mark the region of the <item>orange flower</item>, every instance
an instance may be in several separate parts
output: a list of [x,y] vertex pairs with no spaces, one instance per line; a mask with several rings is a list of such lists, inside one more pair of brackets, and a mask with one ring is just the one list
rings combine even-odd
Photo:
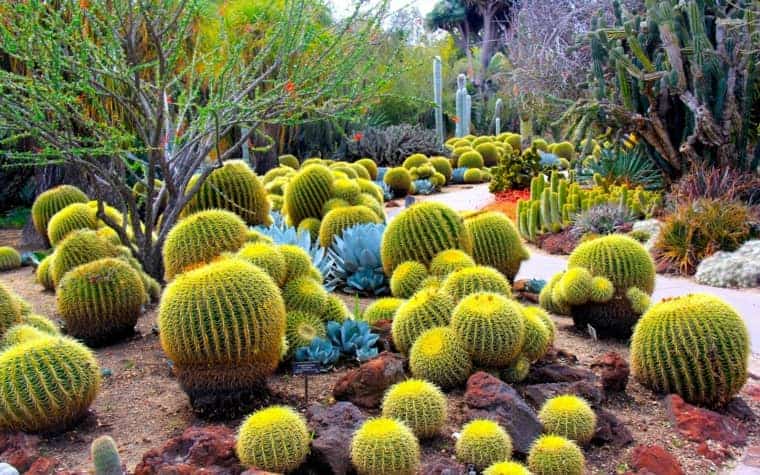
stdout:
[[353,135],[353,139],[355,142],[359,142],[363,137],[363,133],[359,132],[357,132]]
[[90,5],[90,4],[89,0],[80,0],[79,3],[80,8],[84,10],[88,10]]
[[459,120],[458,116],[454,116],[453,115],[452,120],[454,123],[459,123],[460,118]]
[[292,95],[295,91],[295,84],[291,81],[287,81],[284,87],[285,92]]

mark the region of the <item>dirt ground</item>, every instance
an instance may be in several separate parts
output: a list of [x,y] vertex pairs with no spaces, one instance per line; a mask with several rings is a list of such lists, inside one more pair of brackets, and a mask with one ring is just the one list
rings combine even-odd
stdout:
[[[89,445],[93,439],[107,433],[118,442],[124,462],[131,471],[146,451],[181,433],[187,426],[208,424],[195,417],[190,409],[188,400],[172,375],[155,331],[156,309],[151,307],[139,320],[135,337],[119,344],[96,350],[100,365],[111,375],[104,377],[101,391],[92,407],[91,415],[74,429],[58,435],[42,437],[41,447],[43,455],[52,456],[61,462],[62,468],[90,470]],[[662,398],[631,381],[625,394],[607,401],[603,406],[614,413],[631,431],[637,443],[660,444],[676,456],[687,474],[716,473],[720,468],[696,452],[696,444],[686,441],[676,433],[667,419]],[[597,357],[609,351],[616,351],[628,358],[628,347],[621,343],[606,341],[595,342],[573,330],[569,319],[554,317],[559,329],[555,346],[577,356],[579,363],[586,367]],[[32,304],[36,312],[56,319],[54,293],[44,291],[35,282],[32,268],[28,267],[0,274],[0,281]],[[423,443],[423,462],[435,453],[452,454],[454,441],[452,434],[460,429],[463,421],[463,393],[461,389],[448,393],[450,420],[442,436]],[[617,452],[605,447],[592,447],[585,450],[588,464],[587,473],[612,474],[625,472],[632,446]],[[293,377],[284,370],[269,379],[268,385],[274,399],[305,409],[302,379]],[[310,378],[310,401],[332,402],[331,390],[334,384],[347,369]],[[749,429],[749,446],[760,445],[760,423]],[[0,245],[13,244],[11,234],[0,232]],[[760,415],[760,405],[744,394],[746,400],[756,414]],[[231,427],[237,427],[239,420],[224,422]],[[353,308],[353,298],[346,297],[346,303]],[[741,449],[736,449],[734,457],[741,458]],[[370,301],[362,299],[362,307]]]

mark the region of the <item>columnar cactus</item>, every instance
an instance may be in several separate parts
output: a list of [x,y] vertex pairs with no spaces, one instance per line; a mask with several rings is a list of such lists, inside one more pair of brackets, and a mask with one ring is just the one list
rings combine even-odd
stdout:
[[522,349],[525,337],[525,326],[522,308],[518,303],[498,294],[485,292],[479,292],[466,297],[455,307],[451,320],[451,327],[462,342],[475,363],[485,366],[498,368],[507,366],[519,356]]
[[391,297],[387,297],[376,300],[365,309],[361,319],[372,325],[379,321],[386,320],[393,320],[396,312],[398,309],[405,301],[404,299]]
[[21,257],[19,253],[14,248],[6,246],[0,246],[0,271],[3,271],[15,269],[21,266]]
[[472,239],[464,224],[463,219],[452,209],[445,205],[432,202],[423,202],[414,205],[401,212],[388,226],[384,232],[381,247],[381,253],[384,270],[388,276],[392,275],[394,269],[404,261],[415,260],[427,266],[435,255],[446,249],[460,249],[467,253],[472,253]]
[[419,443],[411,430],[404,423],[394,419],[384,418],[375,418],[366,421],[354,435],[351,444],[351,459],[355,468],[360,475],[414,475],[419,467],[420,461],[420,452]]
[[247,227],[241,217],[229,211],[212,209],[192,214],[182,219],[168,234],[163,249],[163,256],[166,280],[170,280],[184,271],[209,262],[225,252],[237,252],[247,240]]
[[425,438],[432,437],[439,433],[445,424],[447,417],[447,401],[445,396],[439,388],[427,381],[419,379],[409,379],[393,386],[386,392],[382,405],[382,416],[387,418],[396,419],[406,424],[418,438]]
[[410,297],[420,289],[423,281],[428,277],[428,273],[426,267],[422,264],[416,261],[407,261],[402,263],[394,270],[389,282],[392,295],[395,297],[405,299]]
[[292,178],[286,189],[284,197],[284,208],[292,224],[296,226],[304,219],[310,217],[321,218],[323,204],[333,196],[333,175],[327,167],[315,164],[302,167],[300,171]]
[[94,475],[123,475],[124,471],[117,447],[115,441],[108,435],[99,437],[92,442],[90,452],[94,470]]
[[463,137],[469,133],[469,118],[467,106],[467,99],[469,95],[466,88],[466,76],[463,74],[459,74],[457,78],[456,105],[456,112],[457,116],[456,129],[455,133],[456,137]]
[[[184,389],[192,394],[196,391],[220,392],[252,389],[276,369],[280,358],[280,352],[285,330],[285,306],[277,286],[268,274],[256,266],[239,259],[230,258],[218,261],[180,275],[166,287],[159,309],[158,322],[163,350],[174,363],[175,371]],[[209,305],[212,298],[215,305]]]
[[443,95],[442,64],[440,56],[436,56],[433,61],[433,81],[435,110],[435,120],[436,134],[440,145],[443,145],[445,138],[445,130],[443,120]]
[[119,257],[119,250],[98,236],[95,231],[89,230],[79,230],[71,233],[57,246],[52,263],[50,265],[50,275],[55,286],[57,286],[66,273],[77,266],[103,258],[114,257]]
[[585,445],[593,438],[596,427],[596,414],[586,401],[576,396],[570,395],[564,395],[551,398],[544,403],[538,415],[546,433],[557,435],[570,439],[581,445]]
[[[261,224],[268,225],[270,206],[264,187],[256,175],[243,160],[227,160],[222,167],[215,170],[208,176],[197,192],[183,210],[183,215],[189,215],[196,212],[209,209],[223,209],[234,213],[241,217],[248,225],[253,226]],[[189,181],[188,188],[192,188],[197,180],[197,175]]]
[[528,458],[528,468],[536,475],[581,475],[584,473],[585,461],[584,455],[578,446],[573,442],[563,437],[555,435],[545,435],[538,438],[531,447]]
[[465,347],[453,331],[447,327],[436,327],[423,332],[414,343],[410,351],[410,370],[415,377],[425,379],[445,389],[455,387],[464,383],[472,372],[472,361]]
[[481,470],[496,462],[510,460],[512,453],[512,442],[508,433],[494,421],[483,419],[477,419],[470,422],[463,427],[455,446],[457,459],[464,463],[474,465],[477,469]]
[[677,393],[691,403],[709,406],[720,406],[730,401],[746,382],[750,347],[747,327],[739,314],[723,300],[707,294],[692,294],[663,301],[651,307],[637,324],[631,343],[631,367],[633,375],[644,385],[658,392]]
[[46,336],[41,338],[37,337],[19,343],[0,353],[0,398],[0,429],[9,431],[42,432],[65,429],[82,418],[97,394],[100,383],[100,369],[94,354],[83,345],[70,338],[58,336]]
[[57,310],[65,322],[68,333],[92,346],[105,344],[118,339],[132,332],[141,312],[142,305],[148,298],[142,282],[139,273],[121,259],[107,258],[77,266],[66,274],[59,283],[56,294]]
[[95,211],[85,203],[74,203],[67,206],[51,217],[48,223],[48,239],[52,245],[56,245],[66,237],[70,232],[81,229],[97,229],[97,220],[95,216]]
[[511,287],[508,281],[503,274],[492,268],[484,266],[475,266],[461,269],[450,274],[443,282],[442,289],[453,298],[456,303],[465,297],[476,292],[492,292],[511,297]]
[[448,325],[454,305],[453,301],[444,293],[435,288],[425,288],[413,295],[410,299],[400,306],[395,315],[392,326],[392,335],[395,346],[402,353],[407,354],[417,337],[430,328]]
[[237,455],[243,465],[271,472],[289,472],[299,467],[304,461],[309,452],[310,434],[306,422],[301,415],[291,408],[283,406],[272,406],[253,413],[240,426],[236,448]]
[[511,221],[502,213],[488,212],[466,219],[465,224],[473,239],[473,257],[477,263],[495,268],[504,274],[511,282],[518,272],[522,261],[529,258],[529,254],[522,244],[517,231]]
[[31,212],[34,226],[38,233],[47,239],[48,222],[56,213],[72,203],[86,203],[89,199],[81,190],[74,186],[68,185],[61,185],[41,193],[34,201]]

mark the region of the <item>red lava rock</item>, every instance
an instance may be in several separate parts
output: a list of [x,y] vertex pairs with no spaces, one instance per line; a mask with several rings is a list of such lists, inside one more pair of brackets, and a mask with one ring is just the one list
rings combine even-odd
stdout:
[[639,445],[633,449],[631,457],[631,466],[638,471],[633,473],[657,475],[684,475],[682,468],[676,458],[659,445]]
[[400,354],[384,352],[378,356],[345,374],[336,384],[333,390],[334,397],[339,400],[348,400],[357,405],[366,408],[375,408],[379,406],[387,388],[396,383],[406,379],[404,370],[405,360]]
[[[41,457],[36,459],[32,465],[28,469],[25,473],[25,475],[51,475],[54,473],[58,473],[55,469],[57,465],[56,461],[50,458],[45,457]],[[73,473],[72,471],[67,473]]]
[[610,392],[621,392],[625,391],[628,381],[630,373],[629,363],[617,352],[608,352],[592,363],[591,367],[601,379],[601,383],[604,390]]
[[317,403],[310,405],[305,415],[315,435],[311,445],[311,451],[307,464],[311,468],[324,468],[319,472],[331,473],[338,475],[345,475],[351,472],[352,468],[350,453],[350,445],[353,434],[367,418],[360,409],[350,402],[339,402],[331,406],[326,406]]
[[383,351],[387,351],[391,352],[396,350],[392,336],[392,320],[381,320],[372,325],[372,331],[379,335],[377,346]]
[[731,456],[730,450],[718,443],[711,443],[711,441],[704,441],[699,444],[696,451],[701,455],[718,465],[722,464],[725,460]]
[[746,444],[747,432],[742,424],[728,417],[707,409],[700,408],[687,403],[678,394],[670,394],[665,399],[665,405],[668,416],[680,434],[692,441],[699,442],[710,440],[736,446],[742,446]]
[[525,381],[529,383],[536,383],[540,384],[547,383],[551,383],[574,382],[583,380],[592,381],[596,381],[598,378],[595,373],[585,369],[572,367],[561,363],[554,363],[545,365],[532,367],[530,372]]
[[468,407],[467,415],[469,419],[483,418],[495,420],[508,431],[512,439],[515,451],[526,455],[532,443],[541,433],[542,429],[541,424],[532,408],[524,401],[512,387],[490,374],[480,371],[475,373],[468,379],[465,395],[465,403]]
[[235,432],[230,428],[223,426],[216,426],[198,427],[194,426],[186,429],[182,435],[171,439],[159,449],[152,449],[145,454],[142,460],[135,469],[135,475],[171,474],[175,475],[194,474],[202,473],[207,475],[218,474],[238,475],[246,469],[241,466],[235,454]]
[[0,460],[11,465],[21,473],[25,473],[39,456],[37,449],[38,438],[21,432],[7,433],[4,432],[0,434]]

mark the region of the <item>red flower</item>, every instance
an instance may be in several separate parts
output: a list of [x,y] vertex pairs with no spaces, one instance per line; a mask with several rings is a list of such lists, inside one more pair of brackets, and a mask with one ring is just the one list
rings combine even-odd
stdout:
[[355,142],[359,142],[363,137],[363,133],[359,132],[357,132],[353,135],[353,139]]
[[458,116],[454,116],[453,115],[452,120],[454,123],[459,123],[459,119]]
[[292,81],[288,81],[284,86],[284,89],[287,93],[292,95],[295,91],[295,85]]

